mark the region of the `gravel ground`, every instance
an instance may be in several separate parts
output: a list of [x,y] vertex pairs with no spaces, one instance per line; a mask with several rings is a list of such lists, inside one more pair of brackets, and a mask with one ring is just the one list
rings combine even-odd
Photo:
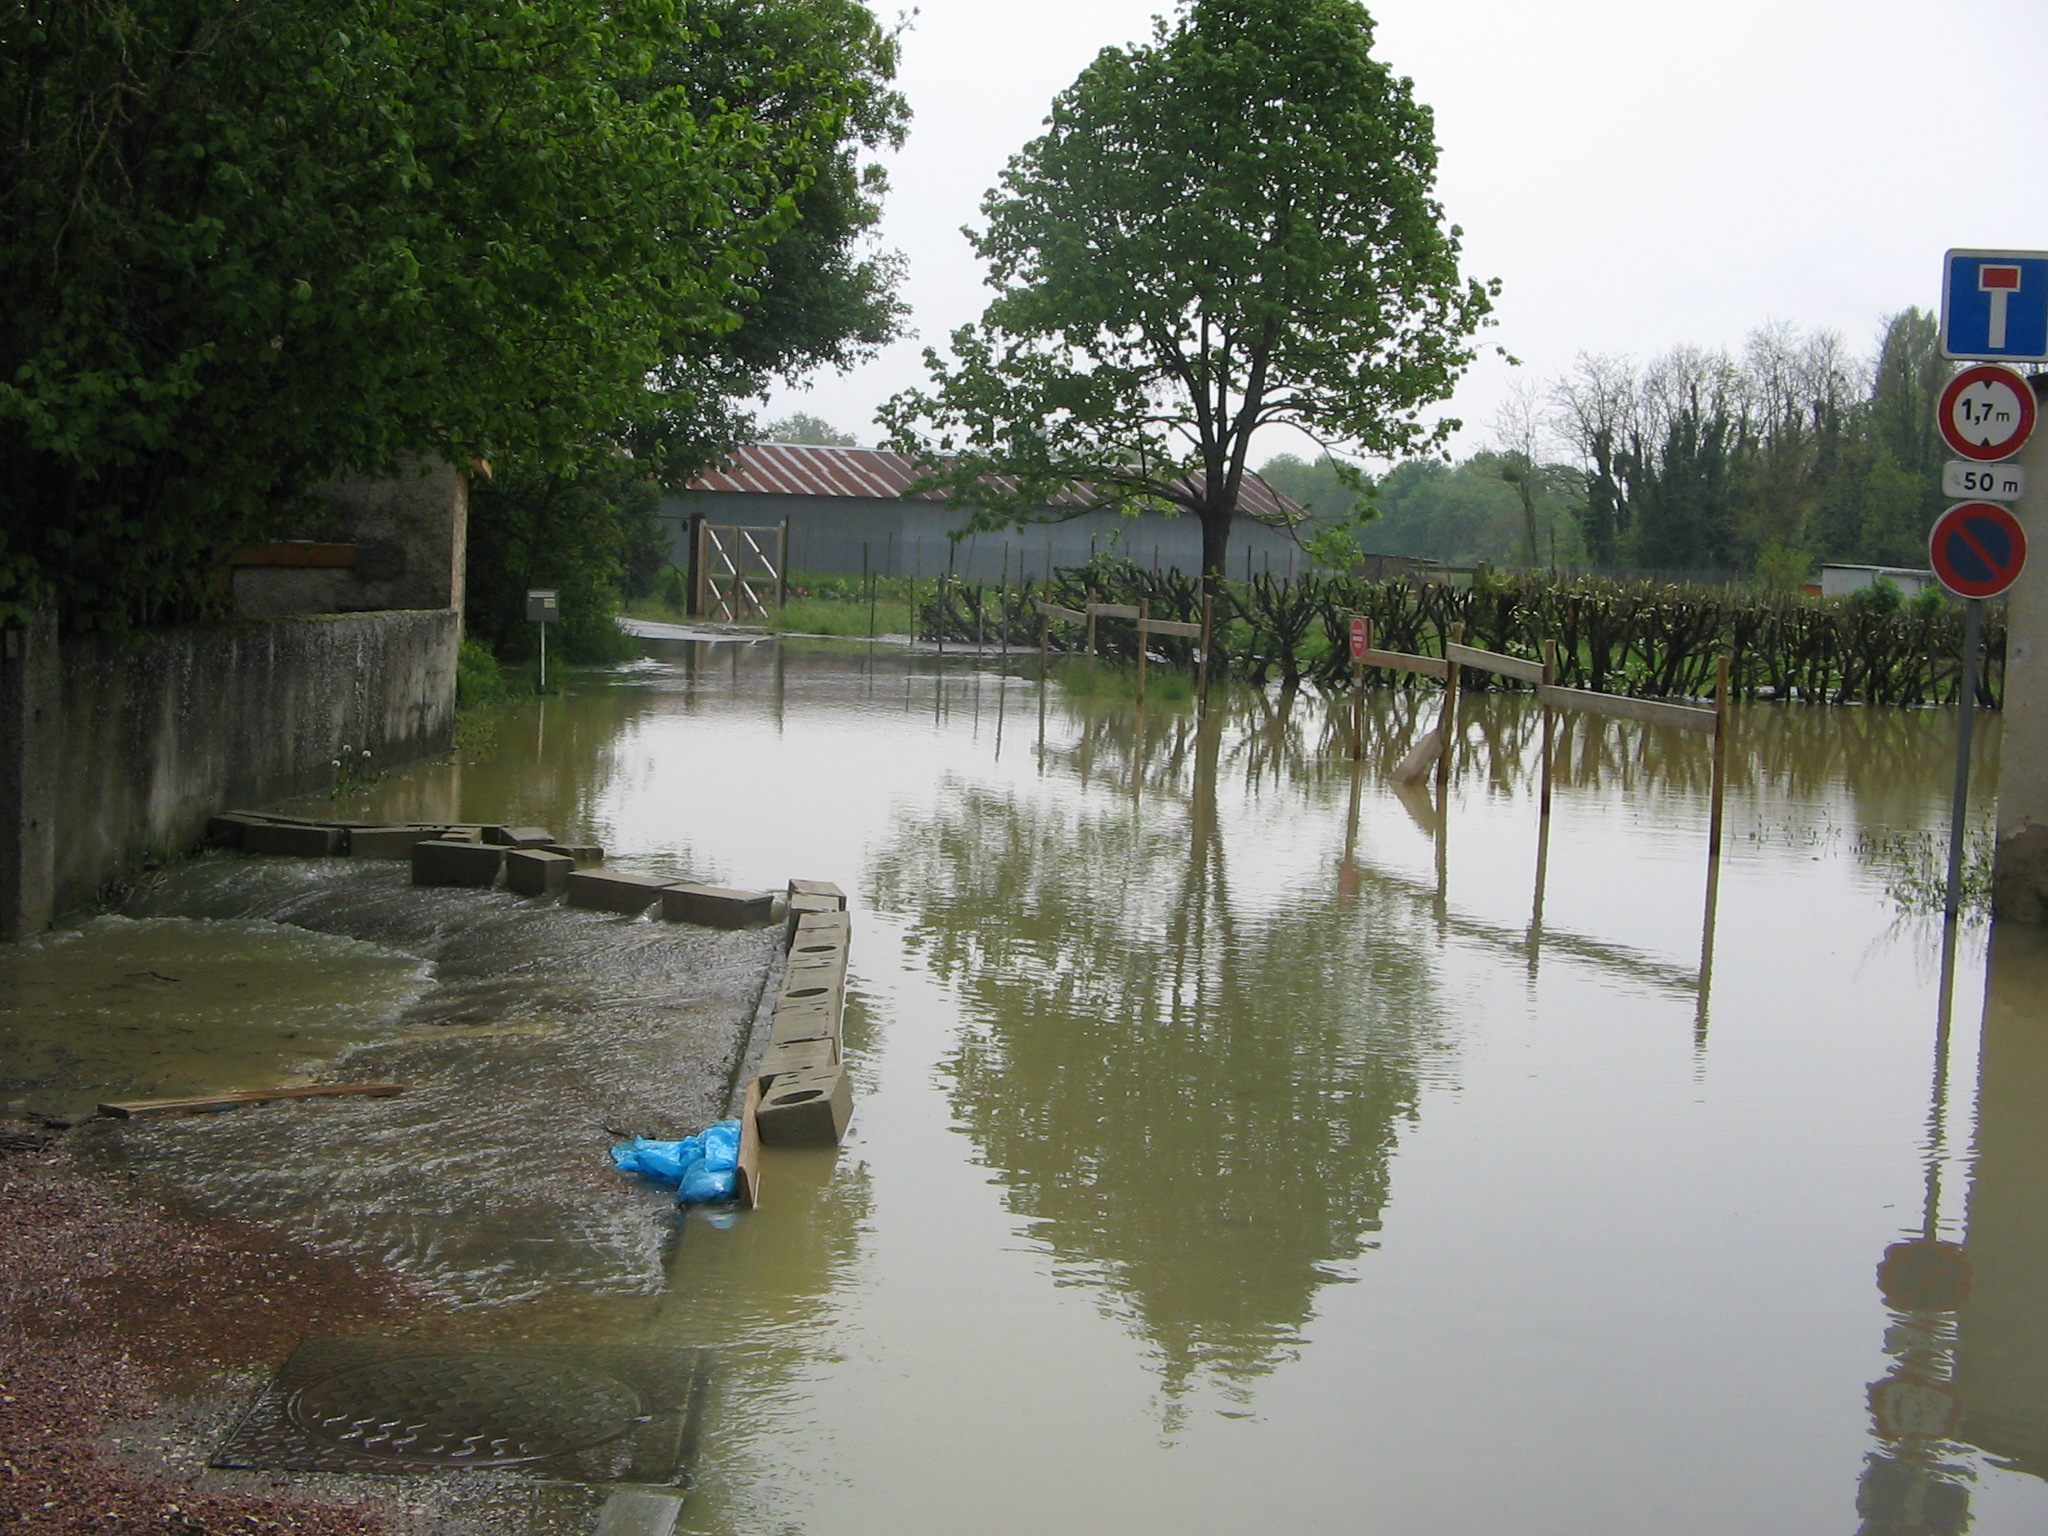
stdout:
[[250,1382],[283,1359],[301,1333],[348,1328],[419,1313],[422,1303],[391,1280],[300,1251],[258,1228],[219,1220],[188,1221],[73,1170],[59,1139],[44,1145],[32,1124],[0,1122],[0,1522],[48,1536],[90,1532],[223,1536],[227,1533],[294,1532],[312,1536],[395,1536],[422,1529],[421,1510],[395,1491],[349,1503],[236,1487],[192,1464],[204,1455],[176,1455],[166,1435],[154,1437],[167,1455],[144,1455],[133,1427],[160,1415],[168,1386],[186,1392]]

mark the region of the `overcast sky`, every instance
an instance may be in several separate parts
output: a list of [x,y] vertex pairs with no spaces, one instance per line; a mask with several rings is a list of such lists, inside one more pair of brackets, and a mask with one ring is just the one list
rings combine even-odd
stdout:
[[[2048,250],[2048,0],[1716,0],[1709,5],[1636,0],[1376,0],[1377,55],[1414,81],[1418,99],[1434,108],[1442,153],[1438,191],[1450,219],[1464,227],[1467,272],[1505,283],[1486,353],[1442,412],[1465,420],[1457,451],[1483,447],[1511,373],[1546,383],[1584,350],[1647,358],[1683,342],[1733,348],[1766,320],[1839,330],[1859,353],[1870,350],[1881,316],[1909,305],[1936,306],[1946,247]],[[915,114],[907,147],[893,158],[883,244],[906,255],[915,337],[858,370],[773,397],[767,414],[802,408],[872,443],[874,409],[894,391],[923,380],[920,351],[978,315],[990,295],[961,234],[1008,157],[1038,132],[1050,101],[1100,49],[1142,39],[1164,0],[923,0],[906,38],[900,84]],[[1514,370],[1491,355],[1496,343],[1524,361]]]

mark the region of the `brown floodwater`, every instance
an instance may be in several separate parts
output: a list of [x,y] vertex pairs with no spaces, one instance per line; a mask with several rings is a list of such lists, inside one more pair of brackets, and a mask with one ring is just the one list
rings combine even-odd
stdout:
[[[1946,972],[1937,894],[1954,724],[1947,712],[1752,706],[1736,712],[1726,852],[1708,911],[1706,742],[1655,728],[1579,721],[1559,734],[1553,818],[1539,837],[1536,714],[1522,697],[1473,695],[1447,804],[1391,786],[1388,771],[1435,715],[1432,694],[1371,695],[1357,759],[1341,706],[1265,693],[1134,705],[1101,682],[1039,687],[1032,666],[832,647],[681,644],[506,716],[489,750],[390,775],[342,811],[384,817],[507,819],[606,844],[615,864],[765,888],[793,876],[839,880],[856,904],[849,1052],[857,1084],[855,1127],[838,1153],[770,1153],[763,1208],[723,1227],[693,1218],[667,1256],[666,1285],[635,1288],[545,1267],[503,1294],[564,1331],[717,1348],[722,1372],[683,1528],[703,1536],[1305,1531],[1631,1536],[2048,1531],[2048,944],[2038,932],[1962,924]],[[1913,1241],[1935,1274],[1878,1285],[1887,1248]],[[1996,723],[1981,736],[1978,838],[1994,784]]]

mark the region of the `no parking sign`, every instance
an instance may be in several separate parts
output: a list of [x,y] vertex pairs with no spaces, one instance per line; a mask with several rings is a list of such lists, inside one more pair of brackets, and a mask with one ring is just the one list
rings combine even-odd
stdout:
[[1930,537],[1930,561],[1937,576],[1950,591],[1969,600],[1998,596],[2009,589],[2024,567],[2028,548],[2024,530],[2009,508],[1992,502],[1970,502],[1952,507],[1937,520]]

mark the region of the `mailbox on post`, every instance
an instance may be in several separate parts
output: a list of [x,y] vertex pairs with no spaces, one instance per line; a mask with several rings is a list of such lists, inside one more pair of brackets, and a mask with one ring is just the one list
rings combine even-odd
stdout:
[[546,625],[559,619],[558,593],[557,589],[528,589],[527,594],[527,621],[542,625],[540,634],[538,691],[544,694],[546,690]]

